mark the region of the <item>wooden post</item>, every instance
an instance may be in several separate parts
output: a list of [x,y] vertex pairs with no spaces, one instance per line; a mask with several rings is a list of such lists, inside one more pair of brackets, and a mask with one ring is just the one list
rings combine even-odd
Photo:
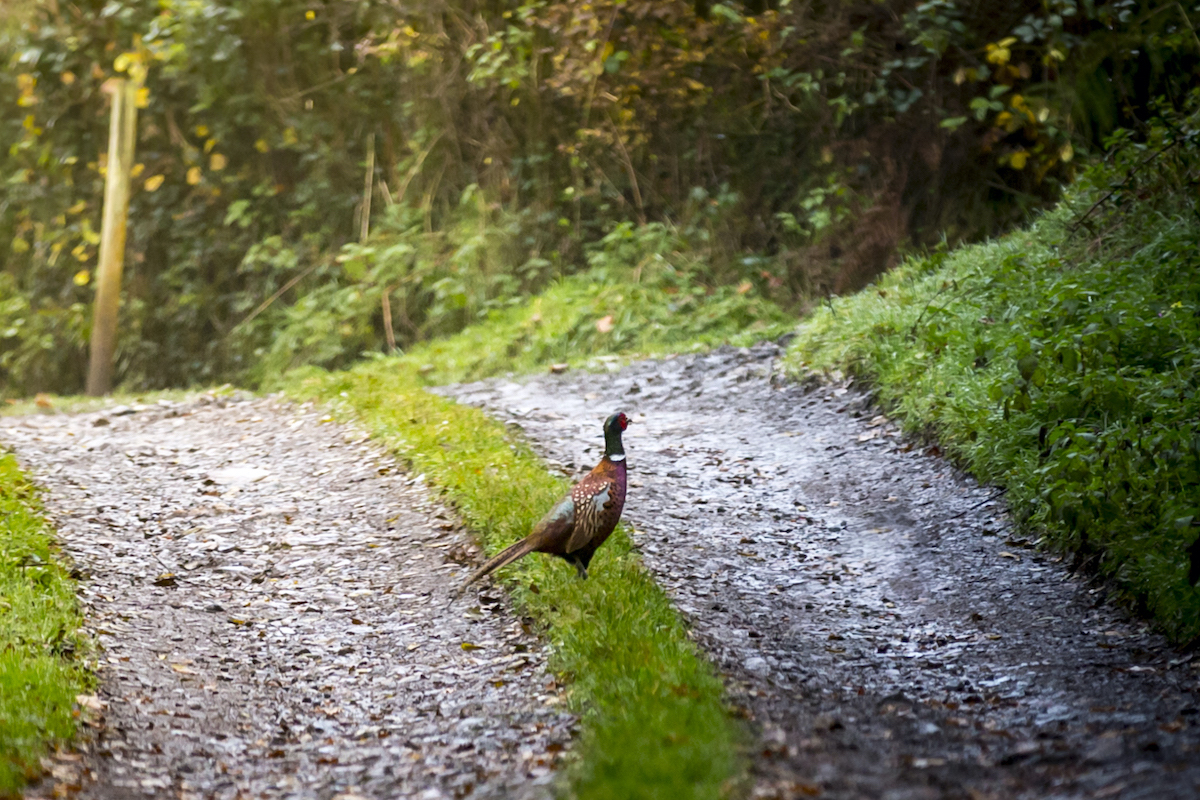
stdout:
[[371,202],[373,190],[373,176],[375,165],[375,136],[372,132],[368,137],[367,148],[367,159],[361,215],[360,234],[360,241],[366,242],[369,232]]
[[113,79],[110,90],[112,105],[101,237],[91,340],[89,370],[86,389],[88,395],[100,397],[111,390],[113,359],[117,334],[120,293],[125,245],[132,165],[136,135],[136,82],[126,79]]

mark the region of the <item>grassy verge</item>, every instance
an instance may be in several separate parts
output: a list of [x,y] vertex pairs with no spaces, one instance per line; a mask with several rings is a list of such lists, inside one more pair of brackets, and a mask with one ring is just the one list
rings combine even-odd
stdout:
[[66,740],[75,732],[74,697],[87,689],[92,677],[75,657],[80,621],[74,597],[74,583],[57,561],[45,521],[40,517],[32,486],[23,478],[12,455],[0,454],[0,797],[16,797],[24,782],[41,774],[39,759],[52,745]]
[[1200,119],[1194,114],[1153,129],[1147,144],[1121,144],[1107,163],[1097,166],[1056,211],[1001,240],[910,261],[861,294],[836,301],[804,324],[789,356],[793,371],[838,369],[868,377],[911,428],[929,431],[983,479],[1003,484],[1021,521],[1085,564],[1114,579],[1126,597],[1153,615],[1177,642],[1200,637],[1200,590],[1190,584],[1188,572],[1200,527],[1200,220],[1194,198],[1196,175],[1200,170]]
[[[572,708],[582,716],[582,734],[570,779],[572,795],[589,798],[716,798],[726,795],[739,771],[740,727],[722,707],[722,685],[710,666],[700,657],[666,598],[641,566],[626,533],[620,529],[598,553],[588,582],[576,580],[573,569],[559,561],[535,555],[502,572],[520,609],[540,621],[553,648],[552,669],[569,679]],[[322,399],[358,421],[440,487],[492,553],[525,535],[539,516],[566,491],[567,482],[548,473],[533,454],[482,413],[425,392],[413,363],[391,358],[338,374],[316,373],[294,377],[287,389],[293,397]]]

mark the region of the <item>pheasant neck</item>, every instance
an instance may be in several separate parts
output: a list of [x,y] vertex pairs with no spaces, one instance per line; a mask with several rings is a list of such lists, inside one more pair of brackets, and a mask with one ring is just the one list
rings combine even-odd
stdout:
[[619,462],[624,461],[625,455],[620,430],[606,431],[605,437],[606,445],[604,454],[610,461]]

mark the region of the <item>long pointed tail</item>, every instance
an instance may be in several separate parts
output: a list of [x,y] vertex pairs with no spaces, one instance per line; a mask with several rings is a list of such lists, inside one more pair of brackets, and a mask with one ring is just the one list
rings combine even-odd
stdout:
[[528,536],[505,549],[490,559],[469,577],[460,587],[460,591],[494,571],[519,559],[535,549],[538,543],[534,536]]

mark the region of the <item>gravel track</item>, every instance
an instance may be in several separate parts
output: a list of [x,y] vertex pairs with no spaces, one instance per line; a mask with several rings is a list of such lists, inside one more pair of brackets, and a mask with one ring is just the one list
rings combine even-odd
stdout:
[[847,386],[802,387],[776,379],[777,345],[638,363],[606,375],[580,372],[455,386],[445,392],[520,426],[539,452],[576,478],[600,456],[599,419],[620,409],[635,416],[626,437],[631,481],[626,513],[646,563],[692,625],[696,637],[725,675],[731,698],[760,733],[753,766],[756,797],[909,798],[1197,798],[1200,792],[1200,660],[1174,651],[1147,627],[1105,603],[1105,593],[1012,531],[1001,499],[948,466],[933,450],[907,440],[870,405],[870,397]]
[[550,795],[556,758],[569,743],[575,720],[560,709],[561,696],[545,669],[544,647],[498,595],[453,599],[450,594],[473,548],[452,515],[432,500],[424,486],[356,432],[331,423],[320,411],[263,400],[202,396],[192,401],[77,415],[46,415],[0,419],[0,439],[48,491],[46,505],[65,550],[83,575],[81,596],[88,627],[101,644],[98,716],[77,750],[48,762],[49,776],[28,794],[98,798],[156,797],[189,798],[536,798]]

